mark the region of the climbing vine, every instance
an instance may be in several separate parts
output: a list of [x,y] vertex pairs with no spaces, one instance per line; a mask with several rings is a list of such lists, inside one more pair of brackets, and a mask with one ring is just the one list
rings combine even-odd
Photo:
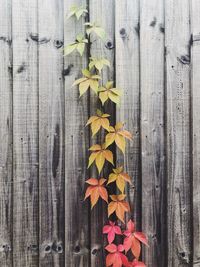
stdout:
[[[139,260],[141,252],[141,243],[148,246],[147,242],[147,238],[144,233],[136,231],[134,223],[131,219],[125,225],[125,213],[130,213],[130,208],[129,204],[126,200],[126,196],[125,191],[126,183],[131,184],[131,177],[123,171],[123,166],[114,166],[113,152],[108,148],[114,143],[123,154],[125,154],[126,140],[132,140],[132,136],[130,132],[125,129],[122,122],[118,122],[113,127],[111,124],[111,115],[103,112],[101,109],[97,109],[96,113],[88,119],[86,126],[90,126],[92,133],[92,137],[103,131],[105,136],[105,141],[101,144],[94,144],[89,148],[90,154],[88,164],[88,168],[95,164],[98,171],[99,177],[95,178],[90,178],[86,180],[87,188],[85,194],[85,199],[90,198],[91,208],[95,206],[100,198],[108,204],[108,219],[114,213],[117,221],[109,220],[102,230],[102,234],[105,234],[108,242],[105,248],[107,252],[106,261],[106,266],[121,267],[121,266],[130,267],[145,267],[146,265]],[[104,67],[110,67],[110,63],[108,59],[104,58],[97,58],[91,57],[87,69],[82,69],[82,77],[74,81],[73,86],[78,86],[80,97],[90,89],[93,91],[100,101],[102,109],[105,102],[110,101],[118,105],[120,104],[120,98],[122,94],[121,89],[114,87],[114,81],[107,81],[106,84],[102,84],[101,73]],[[88,22],[85,23],[86,31],[86,35],[81,33],[77,36],[75,41],[64,48],[64,55],[66,56],[72,53],[79,53],[82,57],[86,48],[91,41],[90,35],[94,35],[98,38],[104,40],[106,36],[104,29],[99,24]],[[72,5],[67,18],[75,17],[78,21],[80,17],[85,15],[89,11],[83,6]],[[106,179],[101,176],[102,171],[107,160],[113,166],[113,170]],[[118,190],[117,195],[109,195],[108,191],[108,187],[111,183],[115,183]],[[122,238],[115,238],[119,236]]]

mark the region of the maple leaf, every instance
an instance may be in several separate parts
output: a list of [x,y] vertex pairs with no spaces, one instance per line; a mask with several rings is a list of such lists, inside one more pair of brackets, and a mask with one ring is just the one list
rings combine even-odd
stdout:
[[95,23],[92,23],[88,22],[84,24],[87,26],[86,32],[89,36],[91,33],[95,33],[98,36],[103,40],[105,40],[106,36],[105,30],[100,26]]
[[85,198],[86,200],[89,196],[90,197],[91,203],[91,208],[93,208],[97,202],[99,198],[100,197],[108,203],[108,194],[106,188],[102,185],[105,183],[106,179],[102,178],[98,180],[94,178],[91,178],[87,180],[86,183],[90,185],[87,189],[85,194]]
[[114,142],[116,143],[116,144],[123,153],[125,153],[125,148],[126,142],[125,138],[132,140],[132,136],[130,132],[128,131],[123,129],[123,124],[120,122],[115,125],[115,128],[111,126],[110,125],[109,132],[106,136],[106,141],[105,139],[106,148]]
[[80,34],[78,35],[77,36],[75,42],[70,44],[69,45],[64,47],[64,56],[66,56],[70,54],[74,51],[77,50],[81,56],[82,56],[85,49],[85,47],[88,42],[88,40],[83,36],[85,35]]
[[92,136],[94,136],[100,129],[102,127],[108,131],[109,131],[109,128],[110,124],[108,119],[107,118],[111,115],[107,114],[103,114],[100,110],[97,110],[97,116],[91,116],[88,121],[86,125],[86,126],[90,124],[91,124]]
[[114,165],[113,160],[113,153],[109,150],[105,148],[105,144],[101,145],[96,144],[89,148],[90,151],[92,151],[91,156],[90,154],[89,160],[88,169],[94,161],[97,167],[99,173],[100,173],[104,165],[106,159],[108,161],[113,165]]
[[130,261],[128,267],[146,267],[146,266],[143,262],[139,261],[136,259],[134,259],[131,263]]
[[115,226],[115,222],[109,221],[109,225],[105,225],[103,228],[103,234],[107,234],[107,236],[109,244],[110,244],[114,241],[116,233],[118,235],[122,235],[122,232],[120,227],[116,225]]
[[72,86],[74,86],[79,85],[79,89],[80,95],[81,96],[90,88],[96,93],[97,93],[99,84],[99,80],[102,78],[98,75],[95,75],[91,74],[89,70],[85,69],[81,71],[84,77],[83,77],[75,81]]
[[129,212],[130,211],[130,207],[128,202],[124,201],[124,200],[126,196],[125,194],[121,194],[117,195],[110,195],[110,197],[112,200],[108,205],[108,217],[113,213],[115,212],[117,217],[124,223],[124,216],[125,212]]
[[117,104],[118,106],[120,102],[121,90],[116,88],[113,88],[113,81],[108,81],[105,86],[101,86],[99,89],[99,97],[102,103],[103,106],[105,102],[109,99],[113,102]]
[[119,190],[123,193],[125,188],[125,182],[127,182],[131,184],[131,180],[130,176],[126,173],[123,172],[123,166],[122,166],[120,167],[119,167],[115,169],[113,169],[113,172],[115,173],[111,173],[109,176],[107,185],[108,184],[109,184],[115,181],[116,181],[116,184]]
[[78,21],[82,15],[89,12],[88,11],[84,6],[82,6],[72,5],[70,8],[70,12],[67,17],[67,19],[68,19],[73,16],[77,16],[76,17]]
[[147,238],[144,233],[140,232],[135,232],[135,229],[134,224],[132,220],[129,220],[128,224],[127,222],[127,230],[123,232],[126,237],[124,240],[124,246],[126,253],[130,248],[132,252],[136,259],[138,259],[140,255],[141,250],[141,246],[140,242],[148,246],[147,239]]
[[105,248],[109,253],[106,257],[106,267],[112,266],[113,267],[117,267],[128,266],[128,262],[127,257],[123,254],[124,248],[121,244],[117,246],[114,244],[110,244],[105,247]]
[[110,67],[110,62],[105,58],[95,58],[91,57],[90,60],[89,67],[90,71],[94,66],[100,73],[102,69],[103,69],[104,65]]

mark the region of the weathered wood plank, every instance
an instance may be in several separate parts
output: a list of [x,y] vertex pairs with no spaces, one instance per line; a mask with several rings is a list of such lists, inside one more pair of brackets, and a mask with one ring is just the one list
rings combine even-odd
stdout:
[[180,0],[176,1],[170,0],[165,2],[165,6],[166,36],[165,40],[166,48],[166,75],[167,119],[167,128],[168,182],[168,266],[191,266],[192,248],[192,232],[191,189],[191,146],[190,131],[191,127],[190,116],[190,20],[189,11],[190,9],[188,0]]
[[39,265],[43,267],[46,266],[50,267],[55,266],[59,267],[64,266],[64,242],[65,238],[64,231],[64,83],[62,75],[64,63],[62,49],[64,40],[63,31],[63,0],[45,0],[39,3],[39,35],[38,39],[39,49],[39,134],[39,153],[40,157],[39,180],[40,214],[40,237],[40,260]]
[[130,216],[135,219],[136,224],[139,228],[141,225],[141,186],[140,153],[140,117],[139,74],[139,0],[126,0],[124,1],[116,0],[115,26],[115,36],[116,44],[115,48],[116,54],[116,86],[122,89],[123,93],[120,106],[116,110],[116,120],[125,123],[125,128],[129,130],[133,134],[134,138],[133,142],[127,142],[125,157],[123,155],[118,149],[117,152],[117,162],[118,166],[123,165],[128,174],[132,177],[132,186],[127,186],[127,200],[129,201],[131,208],[131,212]]
[[12,69],[11,32],[11,1],[0,1],[0,34],[0,63],[1,61],[0,70],[0,266],[12,267],[12,255],[11,251],[12,247]]
[[37,86],[38,84],[38,76],[37,65],[38,61],[37,52],[37,45],[31,37],[31,33],[37,34],[37,1],[12,0],[12,21],[13,43],[13,266],[38,266],[38,96]]
[[[93,35],[91,37],[91,41],[90,54],[92,57],[103,58],[107,58],[110,62],[112,68],[105,67],[102,72],[102,83],[105,84],[109,80],[115,80],[114,65],[114,55],[115,57],[114,42],[115,42],[114,37],[115,32],[114,29],[115,22],[114,18],[115,8],[115,0],[90,0],[89,3],[90,18],[90,22],[95,22],[101,26],[105,30],[107,35],[105,40],[100,40],[97,36]],[[91,212],[91,267],[101,266],[105,266],[104,241],[102,232],[103,226],[108,220],[107,215],[107,205],[101,199]],[[113,126],[115,120],[115,106],[109,101],[105,105],[103,109],[102,108],[97,96],[91,92],[90,97],[90,116],[95,115],[98,107],[106,112],[111,115],[110,119]],[[111,170],[111,165],[106,163],[104,169],[104,170],[100,176],[97,174],[96,167],[91,167],[90,176],[98,178],[98,176],[107,178]],[[104,143],[105,137],[103,133],[98,135],[91,140],[91,134],[90,136],[91,144],[98,143]]]
[[167,266],[166,259],[166,212],[165,207],[166,203],[165,199],[166,195],[165,158],[164,149],[165,140],[164,139],[164,1],[158,0],[153,0],[149,1],[143,0],[140,3],[140,73],[141,81],[141,143],[142,177],[142,230],[149,236],[149,248],[144,248],[143,258],[147,265],[155,267]]
[[[86,68],[87,58],[86,60],[87,52],[86,50],[82,58],[76,52],[65,58],[65,68],[63,73],[65,77],[65,244],[65,252],[66,266],[73,267],[85,267],[90,266],[90,245],[89,241],[90,237],[89,229],[89,211],[88,202],[84,201],[85,187],[85,181],[88,177],[87,165],[88,161],[88,128],[84,128],[88,118],[88,95],[86,94],[79,98],[79,93],[78,88],[71,88],[74,81],[82,75],[81,70],[82,69]],[[85,18],[81,18],[79,22],[74,18],[70,18],[69,20],[65,20],[65,27],[64,42],[65,46],[73,42],[76,38],[77,34],[85,32],[83,23],[85,22]],[[69,1],[65,1],[64,13],[65,17],[69,12],[70,8],[72,4],[82,5],[86,6],[86,1],[78,0],[71,0]]]
[[200,194],[199,190],[200,186],[200,163],[199,165],[200,159],[200,115],[199,117],[200,109],[200,89],[199,91],[200,85],[200,35],[199,37],[200,31],[200,2],[196,0],[193,0],[191,5],[192,9],[191,8],[192,34],[192,93],[192,100],[193,108],[192,106],[193,122],[193,266],[200,266],[200,232],[199,228],[200,220]]

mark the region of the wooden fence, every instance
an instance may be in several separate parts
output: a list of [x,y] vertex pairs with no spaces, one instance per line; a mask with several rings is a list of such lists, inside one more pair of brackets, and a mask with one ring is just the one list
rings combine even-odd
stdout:
[[104,267],[103,241],[101,231],[106,219],[104,206],[100,203],[98,207],[91,212],[88,203],[83,201],[85,187],[84,180],[93,174],[86,167],[90,142],[90,132],[84,127],[89,115],[94,114],[97,104],[93,94],[79,98],[77,89],[71,88],[71,84],[80,74],[80,70],[89,62],[86,55],[82,59],[76,54],[63,58],[63,46],[72,42],[77,34],[84,31],[83,20],[77,23],[74,19],[66,20],[65,16],[73,3],[88,5],[90,12],[90,20],[99,22],[107,32],[106,42],[94,41],[90,48],[91,56],[103,55],[111,61],[112,69],[103,72],[103,81],[114,79],[117,85],[125,90],[120,108],[107,107],[117,120],[125,121],[127,127],[134,135],[134,141],[128,145],[125,158],[117,151],[115,160],[119,163],[124,160],[126,169],[133,178],[135,189],[131,188],[126,192],[131,205],[133,218],[137,220],[137,227],[148,234],[150,247],[143,250],[143,257],[148,267],[157,267],[200,266],[200,62],[200,0],[30,0],[0,0],[0,267],[26,267],[30,266],[55,267]]

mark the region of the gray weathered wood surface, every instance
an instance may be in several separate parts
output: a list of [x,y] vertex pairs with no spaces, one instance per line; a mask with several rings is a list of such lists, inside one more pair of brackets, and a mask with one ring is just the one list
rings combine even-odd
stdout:
[[[150,247],[143,249],[143,258],[148,267],[157,267],[200,266],[200,194],[200,121],[199,117],[200,95],[200,5],[198,0],[42,0],[0,0],[0,266],[5,267],[55,267],[105,267],[104,239],[101,234],[103,225],[106,221],[106,205],[101,201],[91,212],[88,200],[84,202],[85,182],[90,176],[97,175],[95,168],[86,169],[89,154],[87,150],[92,143],[103,141],[102,134],[92,140],[89,127],[85,128],[88,117],[95,114],[98,104],[92,91],[80,98],[77,88],[71,88],[72,82],[81,76],[81,69],[87,66],[90,55],[107,57],[111,62],[111,69],[104,68],[102,83],[114,79],[116,86],[124,91],[120,107],[116,108],[108,103],[104,109],[112,114],[113,121],[123,121],[134,137],[133,141],[127,144],[125,158],[118,149],[114,151],[116,164],[121,165],[124,161],[125,169],[131,176],[133,185],[126,190],[131,206],[131,217],[136,219],[137,230],[143,230],[148,234]],[[103,26],[108,34],[105,41],[94,40],[87,48],[82,59],[77,53],[63,58],[63,47],[73,41],[78,33],[85,32],[83,23],[89,20],[97,22]],[[75,18],[65,19],[70,7],[73,3],[88,6],[90,13],[77,22]],[[111,166],[107,164],[107,170],[102,174],[108,176]]]

